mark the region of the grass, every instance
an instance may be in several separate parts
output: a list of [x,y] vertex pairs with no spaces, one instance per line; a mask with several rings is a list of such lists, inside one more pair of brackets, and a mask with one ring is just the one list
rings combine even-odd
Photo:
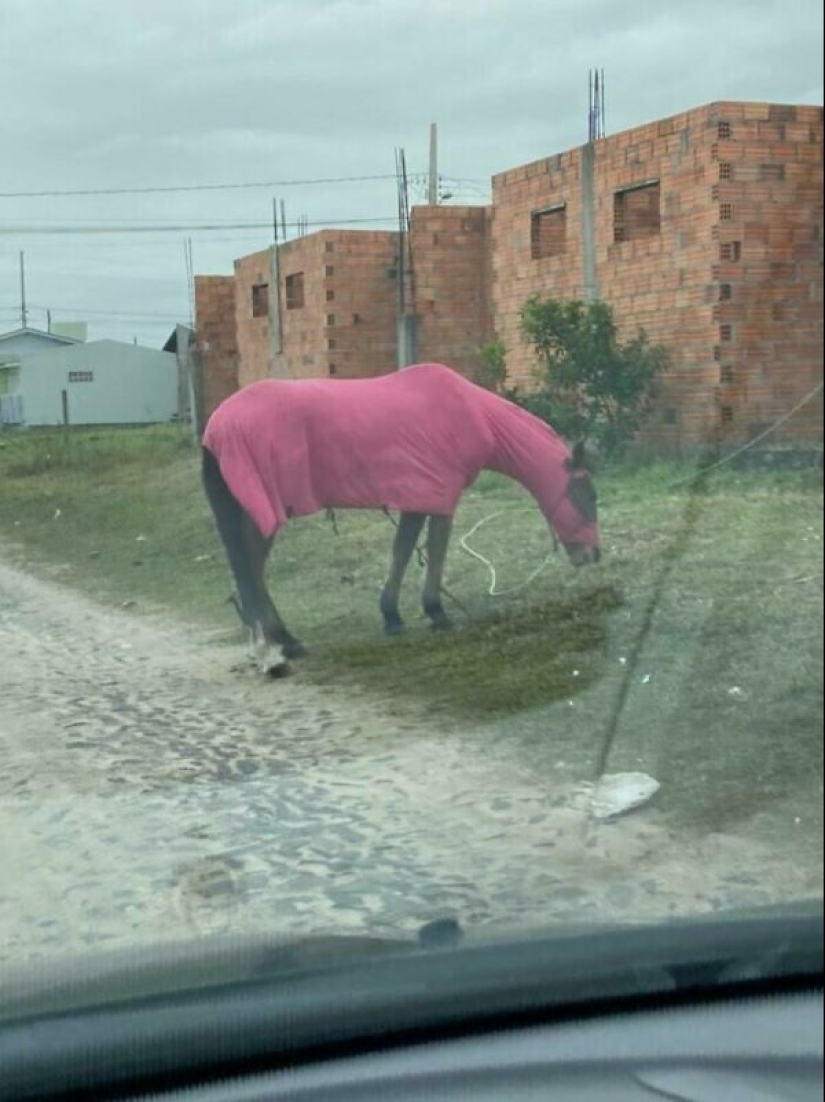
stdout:
[[[445,636],[429,633],[416,607],[421,569],[411,566],[405,600],[410,633],[398,640],[382,637],[376,598],[387,564],[393,530],[381,513],[341,514],[337,537],[323,516],[296,521],[280,537],[269,569],[273,592],[285,620],[313,649],[297,676],[317,682],[346,684],[381,696],[394,710],[430,718],[435,739],[458,727],[477,730],[479,751],[505,746],[545,771],[560,764],[580,775],[595,763],[624,680],[631,677],[631,690],[619,724],[610,769],[646,769],[668,786],[667,808],[684,824],[721,829],[772,809],[783,816],[795,802],[808,814],[816,801],[821,824],[822,744],[822,471],[716,472],[700,492],[672,486],[686,476],[684,466],[653,464],[604,473],[599,480],[606,560],[598,569],[574,573],[559,556],[529,588],[509,597],[490,598],[485,569],[453,544],[446,582],[463,607],[453,611],[460,630]],[[134,603],[136,611],[170,610],[198,630],[211,626],[237,633],[227,572],[200,486],[198,452],[178,428],[20,433],[0,436],[0,529],[10,554],[33,569],[59,568],[61,578],[108,604]],[[496,564],[502,589],[524,581],[549,552],[546,527],[526,494],[505,480],[485,473],[464,499],[456,521],[459,534],[493,512],[505,514],[477,531],[472,545]],[[634,669],[628,663],[646,617],[651,626]],[[665,569],[672,571],[657,595]]]

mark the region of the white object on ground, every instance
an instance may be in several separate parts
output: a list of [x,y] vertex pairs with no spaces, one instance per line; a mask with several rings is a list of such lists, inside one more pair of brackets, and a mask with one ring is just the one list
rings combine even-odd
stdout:
[[660,784],[653,777],[641,772],[605,774],[596,786],[592,798],[592,813],[595,819],[608,819],[629,812],[650,800],[660,790]]

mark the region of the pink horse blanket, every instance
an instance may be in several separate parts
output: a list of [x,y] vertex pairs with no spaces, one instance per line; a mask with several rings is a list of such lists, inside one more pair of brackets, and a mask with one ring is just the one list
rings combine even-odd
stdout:
[[484,468],[496,469],[519,480],[532,492],[563,540],[571,522],[577,527],[578,539],[586,539],[580,515],[573,516],[564,496],[568,480],[563,461],[571,454],[566,444],[543,422],[440,364],[420,364],[387,375],[361,380],[262,380],[236,392],[216,409],[207,425],[202,444],[216,457],[226,484],[265,538],[272,537],[290,517],[305,516],[326,508],[386,508],[399,511],[451,516],[462,494]]

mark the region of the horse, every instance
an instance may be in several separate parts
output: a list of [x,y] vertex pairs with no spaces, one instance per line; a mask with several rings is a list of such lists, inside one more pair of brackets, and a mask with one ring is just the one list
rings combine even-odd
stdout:
[[392,636],[405,630],[398,603],[405,572],[426,524],[426,571],[422,597],[424,612],[436,631],[452,626],[442,603],[442,577],[456,509],[462,495],[482,470],[492,470],[513,478],[529,491],[574,567],[598,562],[601,556],[596,494],[582,443],[571,447],[546,423],[514,403],[479,386],[444,364],[427,363],[364,379],[264,379],[246,386],[223,401],[209,417],[202,439],[202,482],[234,579],[236,608],[255,639],[260,632],[265,644],[263,671],[273,676],[285,671],[289,662],[306,654],[304,646],[287,628],[270,597],[263,573],[275,535],[290,519],[332,509],[363,508],[399,513],[389,572],[378,601],[386,632]]

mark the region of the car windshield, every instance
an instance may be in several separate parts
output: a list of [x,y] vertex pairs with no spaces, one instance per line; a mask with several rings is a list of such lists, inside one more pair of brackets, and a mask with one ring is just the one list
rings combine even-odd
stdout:
[[823,181],[822,7],[811,0],[676,4],[510,0],[121,1],[4,0],[0,13],[0,621],[0,967],[224,936],[411,938],[426,923],[455,919],[469,936],[528,935],[588,924],[619,926],[822,899]]

